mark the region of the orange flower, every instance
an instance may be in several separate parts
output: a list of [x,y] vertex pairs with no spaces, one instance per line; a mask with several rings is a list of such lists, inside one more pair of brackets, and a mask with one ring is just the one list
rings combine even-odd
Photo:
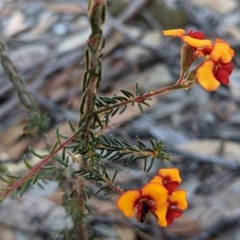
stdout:
[[168,225],[172,224],[175,218],[179,218],[183,213],[183,209],[184,211],[186,209],[188,205],[186,199],[186,191],[184,190],[176,190],[172,192],[172,193],[169,197],[167,202],[166,205],[160,207],[156,210],[155,214],[165,216],[164,218],[158,218],[158,223],[161,227],[165,227]]
[[146,218],[146,214],[150,211],[152,213],[157,216],[158,219],[163,218],[165,218],[165,215],[161,215],[161,213],[156,213],[157,209],[162,206],[166,204],[168,196],[167,190],[164,187],[157,183],[148,183],[143,187],[139,190],[130,190],[121,195],[118,200],[117,204],[119,208],[124,214],[127,217],[132,217],[135,213],[136,219],[140,222],[144,222]]
[[231,75],[233,68],[233,63],[231,62],[232,58],[234,55],[234,51],[227,42],[223,41],[224,40],[217,39],[215,43],[214,44],[209,56],[207,56],[205,61],[201,64],[197,71],[197,72],[196,76],[199,83],[202,87],[209,91],[213,91],[217,89],[220,85],[221,84],[227,85],[229,82],[229,75]]
[[177,189],[177,188],[181,182],[182,181],[179,175],[179,170],[176,168],[171,168],[167,169],[161,169],[158,171],[158,175],[154,177],[151,181],[151,182],[155,182],[161,184],[159,185],[163,185],[168,191],[168,194],[171,195],[173,191]]
[[182,46],[181,51],[181,69],[184,74],[190,67],[197,57],[203,56],[211,51],[212,43],[209,39],[204,39],[206,35],[202,32],[194,31],[192,30],[188,31],[187,35],[185,35],[185,30],[181,29],[175,29],[171,30],[166,30],[162,33],[166,36],[170,36],[177,37],[181,38],[184,43]]
[[197,68],[199,69],[193,71],[194,76],[187,80],[194,80],[196,75],[197,80],[202,87],[209,91],[213,91],[217,89],[221,84],[227,85],[229,82],[229,77],[232,73],[233,67],[232,59],[234,55],[234,51],[227,42],[226,42],[218,38],[213,45],[209,39],[204,39],[205,35],[201,32],[195,32],[191,29],[186,35],[184,29],[175,29],[171,30],[167,30],[163,31],[163,35],[177,37],[181,38],[184,43],[181,50],[181,68],[182,76],[187,72],[192,64],[196,58],[203,56],[205,57],[205,61]]
[[180,38],[185,42],[192,47],[196,48],[206,46],[211,46],[212,44],[212,42],[210,40],[206,39],[204,41],[205,35],[203,32],[197,31],[189,30],[187,34],[185,36],[185,30],[183,29],[173,29],[171,30],[166,30],[162,31],[165,36],[179,37]]
[[179,218],[187,207],[186,194],[186,190],[175,190],[178,186],[181,181],[179,174],[179,170],[176,168],[171,168],[167,169],[161,169],[158,171],[158,175],[154,177],[151,181],[139,190],[130,190],[122,194],[119,198],[117,204],[119,209],[123,212],[126,217],[131,217],[135,214],[136,219],[141,223],[145,221],[147,213],[151,212],[158,220],[158,226],[165,227],[173,222],[175,218]]

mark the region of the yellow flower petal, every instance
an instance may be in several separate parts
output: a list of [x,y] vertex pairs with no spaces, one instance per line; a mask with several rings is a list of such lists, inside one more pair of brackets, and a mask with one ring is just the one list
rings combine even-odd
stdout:
[[230,45],[226,42],[220,39],[217,39],[213,47],[213,49],[210,55],[211,60],[214,62],[226,63],[230,62],[232,58],[234,55],[234,50],[230,48]]
[[162,227],[167,227],[167,223],[166,216],[168,208],[168,204],[166,204],[162,206],[157,208],[157,209],[154,214],[157,216],[158,220],[158,225]]
[[150,182],[160,183],[158,184],[163,185],[163,179],[159,176],[154,176],[154,177]]
[[212,44],[211,40],[206,39],[204,40],[196,39],[189,36],[183,36],[181,39],[189,45],[196,48],[201,47],[208,46],[208,47],[212,46]]
[[159,175],[163,178],[169,179],[171,181],[176,181],[180,183],[182,181],[179,175],[179,169],[175,168],[169,168],[167,169],[160,169],[158,172]]
[[156,204],[157,208],[159,206],[161,206],[167,202],[168,194],[167,190],[162,186],[158,183],[151,183],[151,182],[147,184],[141,189],[141,194],[142,198],[147,198],[153,200]]
[[138,201],[141,197],[141,194],[139,190],[130,190],[122,194],[119,198],[117,202],[118,208],[123,212],[126,217],[132,217],[135,213],[135,207],[138,202]]
[[185,30],[183,29],[173,29],[171,30],[166,30],[162,31],[163,33],[163,35],[168,36],[177,37],[181,37],[185,35]]
[[234,55],[234,51],[231,47],[230,50],[230,54],[232,58]]
[[169,195],[169,200],[172,204],[173,202],[175,206],[181,210],[185,210],[188,206],[188,204],[186,200],[186,191],[184,190],[175,190],[171,195],[170,197]]
[[197,72],[196,76],[199,83],[202,87],[208,91],[213,91],[217,89],[220,85],[220,82],[215,78],[214,73],[214,66],[215,68],[214,62],[210,61],[212,60],[208,60],[204,62],[203,62],[198,69]]

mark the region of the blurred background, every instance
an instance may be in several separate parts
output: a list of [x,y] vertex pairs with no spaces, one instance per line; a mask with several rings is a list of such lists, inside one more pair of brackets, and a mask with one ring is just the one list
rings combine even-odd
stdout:
[[[103,79],[99,91],[100,95],[110,95],[122,89],[134,91],[136,80],[142,90],[157,89],[175,83],[179,76],[180,40],[162,36],[161,30],[180,28],[203,31],[209,39],[221,38],[229,43],[235,51],[234,69],[229,86],[221,86],[216,92],[207,92],[198,85],[188,90],[178,90],[162,96],[156,97],[150,102],[151,108],[144,108],[145,113],[141,115],[138,108],[128,108],[124,115],[116,115],[111,119],[108,133],[116,137],[126,138],[134,144],[137,135],[146,142],[151,138],[162,140],[167,146],[166,151],[172,154],[172,162],[156,162],[150,173],[142,174],[143,163],[139,162],[130,168],[123,168],[121,163],[108,164],[111,169],[118,168],[120,172],[116,180],[125,189],[142,186],[156,173],[159,167],[179,167],[183,181],[181,187],[187,190],[189,206],[181,218],[177,219],[172,226],[160,230],[155,219],[148,217],[146,224],[139,224],[135,219],[125,219],[116,207],[117,196],[94,196],[89,204],[93,214],[89,219],[89,231],[93,239],[126,240],[146,240],[155,239],[178,240],[188,239],[203,240],[207,239],[240,240],[240,100],[240,53],[240,2],[236,0],[108,0],[108,14],[104,28],[106,43],[103,53]],[[37,152],[46,153],[47,146],[54,142],[56,125],[60,125],[60,131],[66,135],[71,135],[67,118],[77,125],[79,116],[78,110],[81,99],[81,81],[84,69],[83,60],[85,47],[89,32],[89,28],[86,8],[87,0],[0,0],[0,38],[5,45],[7,54],[17,68],[29,91],[39,105],[41,112],[47,114],[49,121],[46,139],[28,137],[22,132],[28,121],[27,110],[21,105],[12,85],[2,68],[0,68],[0,162],[6,164],[11,172],[17,175],[24,173],[23,155],[27,157],[33,166],[40,160],[29,154],[28,148],[30,144]],[[22,198],[6,199],[0,206],[0,240],[33,240],[63,239],[59,233],[63,228],[72,229],[72,222],[62,205],[62,192],[57,181],[41,182],[45,189],[36,186],[28,189]],[[92,188],[93,193],[98,188]]]

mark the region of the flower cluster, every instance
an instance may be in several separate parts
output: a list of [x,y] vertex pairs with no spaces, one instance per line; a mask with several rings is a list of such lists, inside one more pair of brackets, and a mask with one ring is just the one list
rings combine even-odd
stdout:
[[157,175],[148,183],[140,189],[133,190],[129,190],[122,194],[119,198],[117,203],[119,208],[124,214],[126,217],[130,217],[135,216],[138,221],[142,223],[146,220],[146,216],[149,212],[153,214],[158,219],[158,223],[161,227],[165,227],[173,222],[175,218],[179,218],[187,207],[186,194],[186,190],[177,190],[178,186],[181,181],[179,174],[179,170],[176,168],[170,168],[168,169],[160,169]]
[[233,67],[232,59],[234,55],[234,51],[227,42],[220,39],[216,39],[214,43],[211,40],[205,39],[205,34],[201,32],[195,32],[191,29],[186,35],[184,29],[175,29],[171,30],[162,31],[165,36],[179,37],[184,43],[182,47],[182,52],[181,67],[184,74],[189,68],[195,59],[199,57],[204,57],[204,61],[199,65],[195,72],[195,77],[200,85],[205,89],[209,91],[213,91],[217,89],[221,84],[228,85],[229,81],[229,76],[232,73]]

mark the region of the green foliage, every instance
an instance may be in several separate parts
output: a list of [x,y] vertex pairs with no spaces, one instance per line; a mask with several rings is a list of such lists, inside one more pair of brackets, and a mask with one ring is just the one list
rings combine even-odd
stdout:
[[[138,137],[137,140],[138,146],[132,144],[126,139],[120,140],[111,136],[109,137],[102,134],[96,141],[96,149],[101,150],[100,155],[100,159],[104,159],[108,161],[116,161],[123,158],[128,158],[124,162],[124,166],[132,163],[137,160],[142,159],[147,163],[148,159],[151,158],[151,162],[150,166],[152,166],[154,160],[157,158],[161,160],[169,160],[170,156],[162,150],[166,147],[162,143],[162,141],[158,141],[152,140],[150,142],[152,147],[147,147]],[[151,169],[148,167],[147,172]]]
[[45,131],[47,130],[48,126],[49,119],[48,119],[47,115],[43,115],[41,114],[35,101],[26,89],[26,87],[23,80],[22,79],[19,75],[17,70],[10,59],[9,58],[6,53],[5,50],[4,44],[0,41],[0,55],[1,63],[6,74],[13,85],[18,95],[19,99],[23,106],[27,109],[29,117],[29,123],[24,129],[24,133],[29,135],[33,135],[37,133],[38,135],[42,136]]
[[49,123],[49,119],[47,115],[46,114],[42,114],[41,116],[40,112],[29,112],[29,124],[26,126],[25,126],[23,130],[25,134],[33,136],[36,133],[38,133],[38,135],[42,135],[48,128]]
[[[119,187],[115,181],[118,173],[118,169],[111,175],[108,171],[105,163],[110,161],[123,163],[124,167],[140,160],[144,161],[144,171],[148,173],[156,159],[163,161],[170,159],[170,155],[163,151],[165,147],[161,141],[150,139],[149,143],[145,143],[136,136],[136,145],[132,144],[126,139],[119,139],[112,136],[104,135],[103,130],[108,127],[109,120],[117,114],[123,114],[129,104],[137,106],[142,114],[144,111],[143,105],[149,106],[148,102],[155,93],[151,90],[143,93],[136,82],[135,93],[121,89],[121,95],[105,96],[97,96],[96,92],[101,82],[102,66],[101,61],[102,49],[105,43],[102,32],[102,25],[104,21],[106,12],[106,6],[103,0],[99,1],[89,1],[89,19],[91,30],[92,30],[87,43],[85,54],[85,72],[83,78],[82,95],[82,99],[79,110],[80,116],[77,128],[71,121],[68,121],[69,127],[73,133],[73,136],[69,137],[60,133],[59,126],[55,129],[56,141],[47,155],[41,155],[29,146],[29,150],[35,157],[40,159],[40,163],[33,167],[27,159],[24,160],[27,172],[23,177],[11,175],[5,165],[0,165],[0,178],[7,186],[1,189],[0,198],[5,196],[9,193],[15,194],[18,192],[22,196],[28,187],[32,185],[39,184],[39,180],[59,180],[64,193],[64,204],[68,212],[72,217],[73,221],[79,228],[78,234],[82,240],[87,240],[80,231],[84,232],[84,226],[87,217],[90,212],[88,205],[88,200],[91,196],[86,186],[86,182],[93,184],[98,187],[97,193],[103,192],[106,196],[113,193],[122,194],[123,190]],[[25,132],[42,134],[48,127],[48,119],[46,115],[41,115],[35,102],[28,93],[24,84],[11,62],[6,56],[4,50],[3,45],[0,45],[2,59],[2,63],[19,96],[19,99],[29,112],[29,125],[23,129]],[[69,229],[65,229],[61,232],[65,239],[72,239]],[[162,93],[169,91],[169,89],[164,89],[157,92]],[[55,159],[51,163],[47,162],[50,158]],[[77,170],[72,166],[77,164]],[[179,89],[175,85],[172,89]]]
[[[139,91],[139,88],[138,83],[136,83],[135,94],[129,91],[121,89],[122,90],[120,90],[123,95],[119,95],[113,94],[113,96],[112,97],[104,96],[97,96],[95,103],[95,109],[94,113],[95,120],[98,124],[99,125],[95,125],[95,128],[99,127],[103,129],[104,127],[108,125],[109,121],[109,119],[118,113],[120,115],[124,113],[127,108],[128,104],[134,105],[136,102],[141,113],[145,112],[144,111],[143,109],[143,105],[150,107],[150,105],[145,101],[147,100],[151,100],[150,96],[146,98],[145,99],[143,91]],[[98,114],[102,114],[102,119],[101,121]],[[153,90],[149,90],[144,94],[148,94]]]

